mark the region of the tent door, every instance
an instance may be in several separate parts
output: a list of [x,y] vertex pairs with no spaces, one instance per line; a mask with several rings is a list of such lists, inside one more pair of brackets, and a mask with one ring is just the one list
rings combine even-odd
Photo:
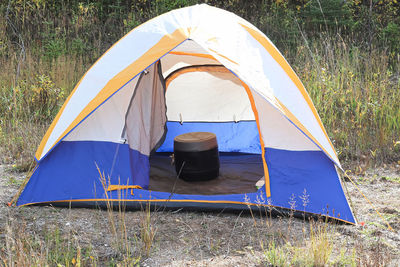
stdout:
[[[166,123],[167,119],[166,115],[165,92],[165,82],[162,74],[160,61],[158,61],[142,72],[137,84],[125,116],[125,125],[122,134],[122,139],[126,140],[131,152],[138,153],[148,156],[162,144],[165,138],[166,132]],[[136,171],[132,169],[133,183],[147,189],[149,183],[147,174],[147,180],[138,182],[135,178]],[[131,166],[138,166],[138,162],[134,162],[137,157],[131,157]]]

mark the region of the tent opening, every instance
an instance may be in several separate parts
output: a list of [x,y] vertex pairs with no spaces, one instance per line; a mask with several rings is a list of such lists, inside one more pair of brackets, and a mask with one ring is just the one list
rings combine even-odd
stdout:
[[[161,60],[165,89],[165,100],[167,119],[166,125],[167,131],[163,141],[155,153],[150,155],[150,173],[149,190],[181,194],[209,195],[252,193],[257,191],[256,183],[264,176],[259,133],[249,97],[241,82],[234,74],[192,41],[188,40]],[[220,165],[220,174],[218,178],[208,181],[188,182],[178,178],[174,167],[171,163],[171,156],[173,152],[173,141],[176,136],[187,132],[211,132],[216,135],[219,149]]]

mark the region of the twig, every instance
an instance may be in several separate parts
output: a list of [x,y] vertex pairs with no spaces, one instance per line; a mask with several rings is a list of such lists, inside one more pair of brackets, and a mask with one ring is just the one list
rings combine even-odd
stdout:
[[230,242],[231,240],[236,227],[238,220],[240,217],[243,211],[241,211],[235,221],[235,223],[230,235],[227,246],[227,248],[228,246],[227,251],[224,257],[225,258],[227,257],[230,251]]
[[15,85],[17,84],[20,73],[21,65],[22,62],[25,61],[26,55],[24,42],[21,34],[19,33],[17,28],[11,20],[9,16],[11,3],[11,0],[9,0],[5,16],[5,18],[12,30],[14,34],[18,37],[19,41],[20,42],[16,44],[20,47],[21,50],[17,67],[15,79]]

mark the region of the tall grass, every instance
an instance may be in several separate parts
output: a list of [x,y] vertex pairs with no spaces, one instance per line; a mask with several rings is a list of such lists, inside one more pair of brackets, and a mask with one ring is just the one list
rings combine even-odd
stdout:
[[80,242],[79,236],[75,233],[71,232],[64,234],[56,227],[52,229],[46,227],[38,233],[29,231],[25,221],[18,221],[14,218],[9,217],[6,223],[5,228],[4,238],[0,244],[0,265],[5,267],[18,266],[95,266],[98,261],[96,254],[92,250],[92,246],[83,246]]
[[34,153],[40,141],[51,121],[55,116],[64,101],[74,86],[89,66],[82,63],[82,58],[62,56],[51,62],[41,61],[36,61],[34,57],[28,53],[22,63],[18,63],[19,59],[15,59],[0,58],[1,69],[0,74],[0,153],[2,154],[0,161],[8,163],[15,163],[23,169],[21,170],[27,170],[33,162]]
[[[399,55],[391,54],[381,50],[375,49],[368,51],[361,49],[355,44],[346,43],[340,36],[322,36],[311,42],[306,42],[297,48],[296,54],[289,59],[306,87],[337,150],[340,158],[345,160],[366,159],[373,161],[382,161],[399,160],[399,149],[395,144],[400,138],[400,64]],[[393,66],[392,62],[396,62]]]
[[391,250],[379,241],[366,244],[357,234],[346,237],[342,231],[346,229],[332,222],[328,222],[326,218],[309,219],[302,222],[293,219],[293,213],[289,213],[289,218],[283,221],[282,218],[271,218],[268,210],[264,215],[263,211],[259,217],[256,217],[256,213],[252,214],[253,223],[250,229],[257,242],[262,253],[261,256],[262,262],[268,266],[276,266],[280,267],[291,266],[387,266],[392,260]]
[[[99,178],[103,188],[105,197],[105,202],[108,218],[109,229],[113,237],[113,246],[122,260],[123,264],[127,266],[136,265],[140,261],[142,257],[149,257],[151,252],[152,247],[155,240],[156,228],[150,212],[150,204],[148,203],[143,207],[139,217],[140,217],[140,233],[131,233],[127,227],[126,216],[126,202],[127,194],[130,194],[130,190],[117,190],[118,199],[111,199],[111,191],[107,191],[108,186],[110,184],[110,177],[108,177],[97,167],[99,174]],[[117,209],[117,213],[113,212]]]

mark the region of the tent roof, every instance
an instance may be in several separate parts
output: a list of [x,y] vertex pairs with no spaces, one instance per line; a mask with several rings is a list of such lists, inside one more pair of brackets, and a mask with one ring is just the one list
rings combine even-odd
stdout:
[[[153,63],[167,54],[172,50],[179,53],[179,47],[187,40],[192,40],[201,48],[201,52],[210,55],[222,64],[253,90],[277,109],[313,142],[336,164],[340,167],[337,156],[313,104],[302,83],[282,55],[267,37],[255,27],[246,21],[232,13],[203,4],[179,9],[161,15],[135,28],[116,43],[87,71],[68,98],[52,123],[42,141],[36,153],[36,159],[40,161],[67,135],[78,125],[109,98]],[[184,46],[186,53],[191,47]]]

